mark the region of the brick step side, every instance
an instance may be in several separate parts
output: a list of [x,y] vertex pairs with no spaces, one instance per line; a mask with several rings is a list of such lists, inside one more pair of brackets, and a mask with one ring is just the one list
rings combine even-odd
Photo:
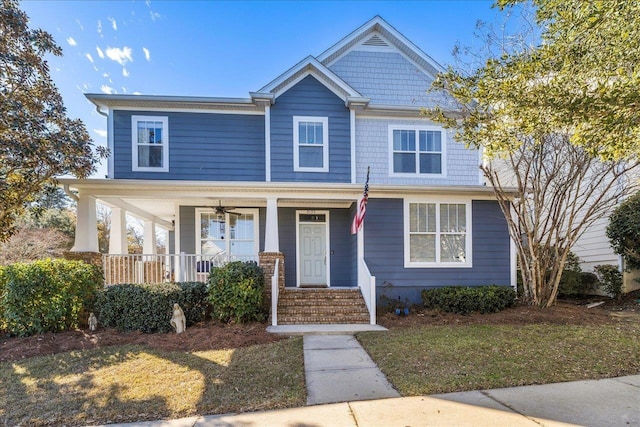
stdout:
[[315,298],[301,299],[279,299],[279,305],[288,306],[299,306],[320,305],[345,306],[364,305],[364,302],[360,298],[346,299],[327,299],[319,298],[313,297]]

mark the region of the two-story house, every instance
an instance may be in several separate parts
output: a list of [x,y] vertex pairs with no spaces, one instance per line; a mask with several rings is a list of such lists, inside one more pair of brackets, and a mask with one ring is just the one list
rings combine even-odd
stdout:
[[[273,280],[272,294],[274,323],[375,323],[375,304],[381,296],[419,303],[421,290],[448,285],[515,285],[515,256],[504,218],[490,188],[484,185],[479,169],[480,153],[455,141],[453,135],[420,115],[420,108],[446,102],[440,94],[425,92],[441,66],[378,15],[322,53],[304,59],[246,98],[231,98],[89,94],[85,95],[107,119],[110,154],[107,180],[60,180],[66,187],[78,191],[78,221],[74,252],[98,252],[95,212],[96,200],[113,207],[110,255],[105,256],[107,283],[141,280],[191,280],[203,277],[211,266],[234,259],[259,261]],[[145,220],[145,256],[126,255],[125,211]],[[355,236],[349,232],[362,193],[368,167],[370,171],[368,206],[363,226]],[[157,225],[169,230],[168,254],[155,254],[154,229]],[[322,297],[330,307],[320,308]]]

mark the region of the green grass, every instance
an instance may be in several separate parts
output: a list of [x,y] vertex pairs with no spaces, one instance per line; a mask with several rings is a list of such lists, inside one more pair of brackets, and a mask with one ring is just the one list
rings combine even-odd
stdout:
[[574,326],[541,324],[522,326],[425,326],[391,330],[386,333],[360,333],[357,337],[372,358],[402,395],[406,396],[558,382],[639,374],[640,370],[640,326],[636,323],[621,323],[617,325],[589,326]]
[[151,350],[141,346],[119,346],[38,357],[15,362],[0,362],[0,425],[82,425],[100,423],[135,421],[182,417],[191,415],[251,411],[304,405],[306,396],[304,378],[302,340],[297,338],[232,350],[220,350],[188,353]]

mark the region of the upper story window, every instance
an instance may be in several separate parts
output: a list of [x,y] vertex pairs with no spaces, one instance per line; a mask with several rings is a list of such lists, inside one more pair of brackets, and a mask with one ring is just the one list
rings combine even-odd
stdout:
[[328,139],[328,117],[321,117],[293,116],[293,139],[294,161],[294,171],[313,172],[329,172]]
[[405,201],[405,216],[404,220],[405,232],[405,267],[471,267],[471,203],[467,201],[426,201]]
[[441,128],[404,126],[389,126],[390,168],[390,175],[419,175],[440,176],[444,175],[444,148],[446,144],[444,132]]
[[169,168],[168,149],[169,145],[168,136],[168,118],[157,116],[132,116],[132,171],[145,171],[168,172]]

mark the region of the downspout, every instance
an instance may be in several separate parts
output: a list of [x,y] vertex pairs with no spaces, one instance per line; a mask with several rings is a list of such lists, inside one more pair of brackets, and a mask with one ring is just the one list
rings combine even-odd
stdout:
[[79,198],[75,193],[71,192],[70,187],[69,189],[69,184],[63,184],[64,193],[78,204]]
[[96,112],[101,115],[108,118],[110,116],[106,113],[105,113],[101,110],[99,105],[96,105]]

